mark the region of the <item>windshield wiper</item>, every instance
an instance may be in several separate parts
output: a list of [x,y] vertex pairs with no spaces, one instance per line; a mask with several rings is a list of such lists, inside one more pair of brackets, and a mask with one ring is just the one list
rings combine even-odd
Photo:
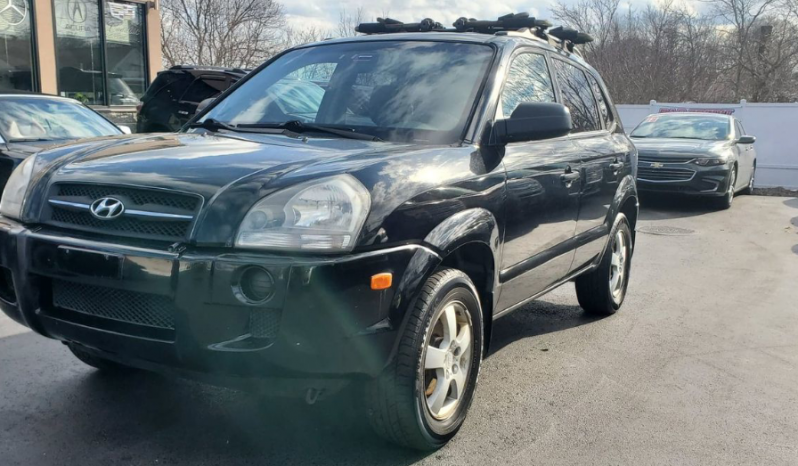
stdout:
[[290,131],[296,133],[313,132],[317,132],[329,134],[351,139],[375,141],[383,141],[380,138],[369,134],[361,133],[348,129],[342,129],[309,123],[304,123],[298,120],[292,120],[282,123],[272,123],[240,124],[235,127],[240,130],[253,129],[278,129]]
[[15,139],[10,139],[9,142],[46,142],[57,141],[61,139],[49,138],[13,138]]
[[189,128],[203,128],[215,132],[221,129],[232,131],[237,131],[236,126],[230,125],[217,120],[212,118],[208,118],[200,122],[196,122],[189,125]]

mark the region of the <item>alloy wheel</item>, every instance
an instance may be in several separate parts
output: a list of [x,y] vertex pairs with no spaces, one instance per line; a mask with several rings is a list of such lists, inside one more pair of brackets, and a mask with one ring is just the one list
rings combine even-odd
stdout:
[[731,205],[733,201],[735,192],[736,176],[736,168],[732,168],[729,181],[729,186],[726,197],[729,205]]
[[466,386],[472,365],[473,343],[473,330],[470,315],[465,305],[459,301],[452,301],[445,304],[433,319],[433,323],[425,344],[423,393],[429,413],[434,419],[441,421],[447,420],[454,414],[466,395]]
[[626,263],[628,259],[628,255],[627,240],[624,232],[619,230],[613,239],[611,254],[611,267],[609,285],[612,296],[616,303],[622,299],[625,288],[626,272]]

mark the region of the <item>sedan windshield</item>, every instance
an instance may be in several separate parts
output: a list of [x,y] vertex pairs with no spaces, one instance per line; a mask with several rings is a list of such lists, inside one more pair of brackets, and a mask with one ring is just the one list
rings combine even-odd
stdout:
[[79,139],[122,134],[120,130],[101,116],[89,109],[79,104],[63,100],[35,97],[1,97],[0,102],[0,134],[12,142]]
[[492,46],[450,42],[411,42],[374,41],[324,45],[292,51],[282,56],[252,77],[200,119],[222,123],[229,128],[245,128],[277,126],[292,122],[289,126],[297,128],[296,122],[307,125],[308,133],[313,133],[313,125],[350,131],[389,141],[409,141],[421,143],[452,143],[461,139],[494,52]]
[[728,139],[730,132],[730,117],[702,114],[693,115],[675,114],[656,114],[648,117],[632,131],[631,138],[667,138],[713,140],[723,140]]

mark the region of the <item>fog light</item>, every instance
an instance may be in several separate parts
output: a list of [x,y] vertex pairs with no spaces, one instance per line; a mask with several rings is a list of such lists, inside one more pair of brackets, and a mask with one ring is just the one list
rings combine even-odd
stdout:
[[270,299],[274,291],[274,280],[271,274],[265,268],[254,266],[250,266],[243,269],[240,273],[233,287],[234,293],[238,299],[247,304],[260,304]]

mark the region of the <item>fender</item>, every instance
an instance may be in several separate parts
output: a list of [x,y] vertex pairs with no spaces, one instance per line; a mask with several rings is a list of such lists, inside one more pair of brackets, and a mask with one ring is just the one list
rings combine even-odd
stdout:
[[[597,257],[591,267],[598,265],[609,247],[611,238],[610,235],[618,220],[617,215],[626,201],[631,198],[634,200],[636,215],[639,213],[639,204],[636,183],[632,175],[627,175],[620,182],[615,194],[605,222],[608,228],[606,241],[601,253]],[[634,249],[634,242],[635,236],[634,227],[632,224],[632,249]]]
[[408,311],[423,284],[445,260],[448,255],[467,244],[478,243],[490,248],[493,259],[493,274],[490,289],[483,293],[473,290],[478,297],[487,296],[491,302],[481,304],[486,315],[485,322],[486,335],[489,335],[490,319],[497,295],[494,291],[497,283],[501,257],[500,244],[500,234],[497,220],[491,212],[483,208],[474,208],[462,211],[447,218],[432,230],[424,239],[424,247],[418,249],[410,261],[398,285],[391,304],[389,318],[395,328],[402,330],[407,322]]

